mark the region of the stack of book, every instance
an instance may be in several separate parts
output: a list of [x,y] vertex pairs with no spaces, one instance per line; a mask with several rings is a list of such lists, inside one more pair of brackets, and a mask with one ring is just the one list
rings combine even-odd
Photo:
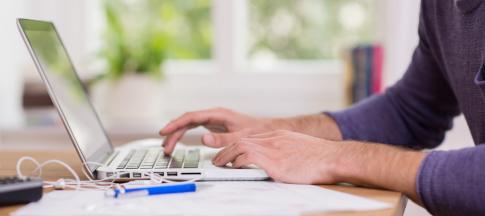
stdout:
[[345,55],[345,67],[346,69],[345,74],[346,102],[348,105],[353,104],[374,94],[379,94],[382,90],[382,76],[383,54],[383,48],[379,45],[360,45],[349,50]]

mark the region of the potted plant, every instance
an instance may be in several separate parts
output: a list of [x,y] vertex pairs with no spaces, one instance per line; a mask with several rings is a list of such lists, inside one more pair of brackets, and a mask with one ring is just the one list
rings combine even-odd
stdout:
[[161,104],[163,100],[163,71],[162,67],[165,59],[165,53],[167,42],[167,37],[162,29],[160,15],[156,8],[160,1],[118,1],[108,0],[103,2],[106,21],[106,26],[103,37],[104,39],[102,48],[99,54],[104,63],[104,72],[95,79],[92,92],[93,100],[103,121],[108,127],[116,125],[128,125],[132,126],[136,124],[147,126],[160,123],[163,113]]

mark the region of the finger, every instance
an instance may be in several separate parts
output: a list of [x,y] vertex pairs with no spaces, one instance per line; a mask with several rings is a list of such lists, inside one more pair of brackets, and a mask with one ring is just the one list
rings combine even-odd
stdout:
[[235,168],[239,168],[246,167],[250,165],[256,165],[255,163],[255,161],[259,159],[256,157],[264,157],[264,153],[255,151],[255,152],[248,153],[244,153],[240,155],[233,161],[232,162],[232,167]]
[[207,146],[211,147],[218,148],[229,145],[233,143],[238,140],[239,140],[239,136],[237,132],[233,133],[212,133],[204,134],[202,137],[202,143]]
[[235,168],[242,168],[251,165],[253,162],[252,163],[249,157],[249,154],[245,153],[240,155],[232,162],[232,167]]
[[186,126],[191,125],[197,126],[207,124],[213,124],[224,125],[227,120],[231,115],[226,112],[221,112],[217,109],[209,109],[211,110],[206,110],[187,113],[174,120],[167,124],[164,128],[160,130],[160,135],[164,136],[170,134],[179,129]]
[[217,157],[223,157],[223,155],[230,154],[236,155],[234,159],[232,160],[233,167],[238,168],[246,166],[253,164],[262,169],[272,178],[276,180],[280,179],[282,175],[281,173],[278,173],[277,165],[269,156],[273,153],[270,149],[258,144],[246,143],[250,151],[238,150],[237,149],[235,144],[227,148],[222,151],[214,158],[218,162],[212,161],[217,166],[222,166],[226,164],[231,161],[226,162],[222,159]]
[[217,148],[227,146],[236,142],[246,135],[251,133],[252,129],[247,129],[239,131],[230,133],[209,133],[202,136],[202,143],[207,146]]
[[[261,147],[262,148],[264,147],[264,143],[262,142],[251,142],[239,140],[229,145],[225,148],[220,151],[216,155],[212,160],[215,165],[216,161],[223,160],[220,158],[226,155],[230,155],[236,153],[236,154],[242,150],[246,150],[245,148],[251,149],[255,151],[262,151]],[[225,163],[221,162],[223,161],[219,162],[224,164],[220,164],[224,165],[228,163],[228,162]]]
[[213,164],[216,166],[223,166],[227,164],[228,162],[232,161],[231,158],[233,159],[239,155],[244,153],[244,150],[240,147],[237,146],[241,144],[233,144],[229,146],[218,152],[216,156],[212,159]]
[[190,129],[187,127],[185,127],[178,130],[173,133],[166,136],[162,145],[164,147],[171,146],[169,145],[173,144],[180,139],[180,137],[184,135],[187,130]]
[[207,124],[203,126],[208,130],[212,132],[223,133],[228,132],[226,127],[225,127],[221,125],[215,125]]
[[239,155],[232,163],[233,168],[241,168],[246,167],[251,165],[255,165],[260,168],[264,170],[267,174],[273,178],[275,178],[279,175],[275,172],[275,168],[274,164],[269,158],[265,156],[265,153],[259,152],[255,152],[251,153],[247,153]]
[[223,166],[230,162],[234,161],[238,156],[245,153],[254,152],[260,151],[260,146],[252,143],[242,142],[238,142],[236,143],[231,145],[220,151],[213,159],[213,161],[214,165],[219,166]]
[[169,135],[165,138],[163,143],[162,145],[164,148],[164,152],[167,156],[168,155],[172,153],[174,149],[176,144],[186,132],[189,128],[185,127]]

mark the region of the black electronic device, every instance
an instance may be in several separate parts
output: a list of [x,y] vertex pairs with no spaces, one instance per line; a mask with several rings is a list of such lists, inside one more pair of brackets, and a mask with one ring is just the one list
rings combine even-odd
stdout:
[[31,178],[29,177],[23,178],[12,176],[10,177],[0,177],[0,206],[12,205],[14,204],[27,203],[37,201],[42,197],[43,191],[43,183],[41,179],[37,178]]

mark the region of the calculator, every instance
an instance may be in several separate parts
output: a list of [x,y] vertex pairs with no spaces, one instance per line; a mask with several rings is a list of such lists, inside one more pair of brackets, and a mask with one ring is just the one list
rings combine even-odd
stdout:
[[0,177],[0,206],[3,206],[16,204],[27,203],[40,200],[42,196],[43,192],[43,181],[39,178],[32,178],[28,177],[22,178],[14,176],[10,177]]

